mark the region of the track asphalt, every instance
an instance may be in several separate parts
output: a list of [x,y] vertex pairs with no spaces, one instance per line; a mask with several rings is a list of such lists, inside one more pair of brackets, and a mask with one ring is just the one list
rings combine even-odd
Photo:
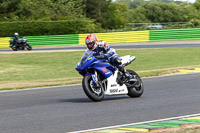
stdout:
[[98,128],[132,123],[148,121],[161,119],[180,116],[200,113],[200,88],[199,90],[200,82],[200,73],[193,73],[191,74],[185,74],[168,76],[147,78],[143,78],[145,89],[144,94],[139,98],[130,98],[126,95],[116,96],[108,96],[101,102],[93,102],[86,97],[80,85],[63,86],[57,87],[45,88],[26,90],[8,91],[0,92],[0,130],[4,133],[63,133]]

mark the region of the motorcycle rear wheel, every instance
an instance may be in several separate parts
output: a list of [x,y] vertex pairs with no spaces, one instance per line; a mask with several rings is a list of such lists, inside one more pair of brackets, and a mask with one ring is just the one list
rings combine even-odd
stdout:
[[142,81],[138,74],[135,72],[131,70],[127,70],[127,72],[133,76],[136,76],[137,81],[133,84],[131,85],[127,85],[128,90],[128,94],[127,95],[131,97],[139,97],[143,94],[144,90],[144,86]]
[[93,101],[97,102],[102,101],[104,97],[104,93],[103,88],[101,85],[100,88],[96,89],[98,88],[95,88],[93,83],[92,76],[90,75],[88,75],[84,77],[82,81],[82,86],[85,93],[88,97],[89,98]]

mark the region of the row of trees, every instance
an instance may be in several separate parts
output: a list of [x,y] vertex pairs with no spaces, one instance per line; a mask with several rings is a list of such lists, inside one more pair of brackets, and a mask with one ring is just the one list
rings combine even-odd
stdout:
[[4,22],[7,21],[44,21],[77,20],[93,21],[97,25],[101,24],[102,29],[120,29],[124,27],[126,23],[147,23],[170,22],[188,22],[195,19],[196,20],[200,19],[200,0],[198,0],[194,3],[179,2],[172,0],[114,0],[116,1],[108,0],[41,0],[0,0],[0,21]]
[[25,21],[42,20],[40,21],[49,20],[63,20],[68,19],[79,18],[83,16],[82,8],[83,10],[82,0],[1,0],[0,5],[0,15],[1,21]]

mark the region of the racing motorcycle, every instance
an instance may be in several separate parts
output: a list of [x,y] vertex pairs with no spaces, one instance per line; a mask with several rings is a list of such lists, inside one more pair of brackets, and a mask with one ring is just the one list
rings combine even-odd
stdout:
[[22,40],[17,40],[17,46],[15,45],[14,44],[13,40],[8,41],[10,42],[10,48],[11,48],[14,50],[12,51],[23,50],[26,48],[28,50],[32,50],[32,49],[31,45],[27,43],[28,40],[24,37],[23,36]]
[[[118,70],[118,68],[109,63],[108,60],[104,59],[98,59],[93,56],[94,52],[90,51],[86,51],[82,56],[81,61],[76,65],[75,69],[83,76],[82,83],[82,87],[85,93],[91,100],[96,102],[104,100],[103,99],[105,94],[106,95],[110,96],[111,95],[120,95],[124,94],[129,96],[132,97],[139,97],[143,94],[144,88],[143,82],[137,73],[131,70],[126,69],[130,76],[129,78],[128,78]],[[130,63],[136,59],[136,58],[137,57],[128,55],[126,56],[121,57],[122,63],[125,66],[129,65]]]

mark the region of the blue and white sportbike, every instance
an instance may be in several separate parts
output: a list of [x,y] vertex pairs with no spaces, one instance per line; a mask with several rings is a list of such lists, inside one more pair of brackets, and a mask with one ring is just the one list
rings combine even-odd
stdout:
[[[83,54],[80,62],[76,65],[75,69],[83,76],[82,85],[84,91],[87,96],[92,100],[97,102],[103,100],[105,94],[106,95],[120,95],[124,94],[129,96],[132,97],[139,97],[143,94],[144,88],[142,80],[136,72],[127,69],[128,74],[129,73],[130,77],[128,78],[118,70],[118,68],[109,63],[108,60],[104,59],[98,59],[93,56],[94,52],[92,51],[88,51]],[[121,57],[123,66],[126,66],[135,60],[135,56],[132,56],[129,55]]]

